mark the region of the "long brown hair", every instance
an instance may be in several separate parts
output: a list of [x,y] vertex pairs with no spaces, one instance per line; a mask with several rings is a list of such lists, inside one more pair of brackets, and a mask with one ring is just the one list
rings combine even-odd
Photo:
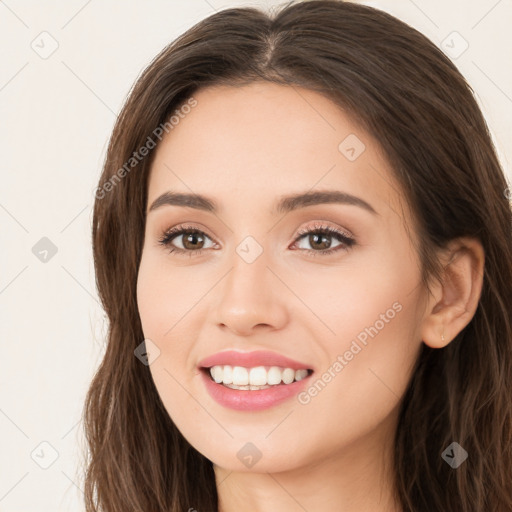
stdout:
[[[452,62],[426,36],[392,16],[374,8],[336,0],[289,2],[270,14],[254,8],[227,8],[196,24],[157,55],[136,81],[119,115],[110,140],[94,206],[92,236],[97,288],[109,321],[106,351],[89,389],[84,408],[84,427],[89,449],[86,465],[85,493],[86,511],[218,511],[218,500],[212,463],[186,442],[166,412],[147,367],[133,354],[144,338],[136,301],[136,283],[144,236],[148,178],[154,152],[133,159],[161,125],[171,130],[170,118],[201,88],[216,84],[237,86],[259,80],[314,89],[339,105],[379,141],[419,229],[419,253],[426,290],[431,277],[440,278],[441,266],[434,253],[456,237],[469,236],[479,238],[486,254],[481,298],[471,322],[444,349],[431,349],[423,343],[411,381],[402,400],[394,452],[396,496],[405,511],[512,511],[512,215],[504,176],[485,121],[468,84]],[[453,470],[440,455],[455,440],[469,453],[467,461]]]

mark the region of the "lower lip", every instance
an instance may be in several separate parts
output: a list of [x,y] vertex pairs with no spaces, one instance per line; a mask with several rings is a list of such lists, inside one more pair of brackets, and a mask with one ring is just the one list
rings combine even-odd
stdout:
[[305,385],[311,375],[299,381],[296,381],[290,384],[283,384],[260,390],[238,390],[229,388],[212,380],[206,371],[200,371],[207,390],[212,398],[218,403],[223,406],[232,409],[244,411],[254,411],[267,409],[286,401],[297,395]]

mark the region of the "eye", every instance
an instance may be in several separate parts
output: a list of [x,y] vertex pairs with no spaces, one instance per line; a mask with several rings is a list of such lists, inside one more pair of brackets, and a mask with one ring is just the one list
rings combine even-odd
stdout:
[[[176,252],[181,254],[188,253],[189,256],[195,255],[199,255],[205,247],[203,246],[205,239],[212,240],[203,232],[193,227],[179,225],[166,231],[158,241],[162,245],[168,248],[171,253]],[[178,239],[182,236],[181,247],[178,247],[173,244],[174,239]]]
[[[308,227],[299,231],[291,247],[297,246],[302,240],[310,244],[312,249],[305,248],[299,246],[298,248],[312,255],[329,255],[335,252],[350,249],[356,242],[351,236],[330,226],[318,223],[313,226]],[[204,249],[212,248],[213,244],[209,247],[204,246],[206,240],[212,239],[202,231],[192,226],[179,225],[164,232],[158,243],[168,248],[170,253],[187,254],[190,256],[201,254]],[[339,244],[333,247],[329,239],[334,239],[338,240]],[[174,244],[174,239],[179,240],[181,236],[182,239],[180,243],[181,247]]]
[[[355,240],[347,234],[327,225],[316,224],[312,227],[308,227],[300,230],[294,244],[295,245],[302,240],[310,244],[313,249],[309,249],[301,247],[298,248],[305,250],[307,253],[315,256],[320,255],[325,256],[341,250],[348,250],[355,244]],[[340,242],[337,246],[331,247],[332,243],[328,240],[334,238]]]

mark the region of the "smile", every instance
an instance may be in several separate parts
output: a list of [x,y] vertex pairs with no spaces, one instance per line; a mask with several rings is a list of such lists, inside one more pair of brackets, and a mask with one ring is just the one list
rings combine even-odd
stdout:
[[[267,384],[249,384],[224,383],[224,370],[227,365],[220,366],[209,368],[202,368],[201,374],[206,390],[211,398],[223,407],[240,411],[258,411],[271,408],[294,398],[303,390],[310,379],[313,371],[305,369],[293,370],[289,368],[269,367],[271,368],[259,367],[248,368],[240,367],[229,367],[226,380],[230,381],[229,374],[231,368],[232,381],[234,376],[235,382],[246,382],[251,374],[258,380],[252,382],[263,382],[264,377]],[[218,382],[214,380],[212,373],[216,375]],[[268,384],[269,380],[276,384]],[[222,369],[222,382],[220,373]],[[279,376],[279,383],[276,382]]]
[[246,368],[241,366],[221,365],[216,365],[209,368],[210,375],[213,381],[232,389],[257,391],[255,390],[267,389],[281,384],[288,385],[306,378],[313,370],[287,368],[275,366],[258,366],[250,368]]

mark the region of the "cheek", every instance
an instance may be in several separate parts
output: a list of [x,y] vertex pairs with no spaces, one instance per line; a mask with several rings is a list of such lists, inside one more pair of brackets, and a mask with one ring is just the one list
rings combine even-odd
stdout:
[[150,254],[145,254],[142,259],[137,280],[137,300],[139,313],[145,338],[153,341],[160,350],[159,356],[150,364],[149,369],[157,391],[169,415],[177,427],[190,442],[189,436],[198,437],[192,420],[202,415],[197,402],[188,391],[190,378],[195,378],[193,370],[188,363],[187,356],[190,351],[190,344],[186,341],[192,337],[192,332],[186,332],[187,323],[185,315],[190,306],[190,301],[185,298],[183,293],[175,293],[181,289],[187,290],[182,274],[178,271],[169,272],[169,269],[162,268],[162,262]]
[[137,284],[137,302],[138,310],[145,338],[153,339],[159,337],[158,334],[161,330],[162,315],[160,309],[162,307],[161,284],[160,273],[157,268],[153,265],[149,258],[143,255],[139,269]]
[[173,268],[169,267],[166,255],[150,249],[143,254],[138,274],[137,287],[137,299],[138,309],[145,336],[159,338],[171,336],[170,330],[190,308],[201,292],[200,285],[190,282],[190,276],[186,269],[174,266]]
[[210,285],[191,267],[170,266],[167,258],[156,251],[148,250],[142,257],[137,280],[137,303],[144,336],[152,340],[160,350],[160,355],[151,366],[152,372],[163,371],[163,380],[169,380],[171,374],[182,380],[184,375],[190,376],[193,369],[193,361],[190,356],[197,335],[196,330],[201,326],[192,320],[202,313],[203,302],[201,302]]

